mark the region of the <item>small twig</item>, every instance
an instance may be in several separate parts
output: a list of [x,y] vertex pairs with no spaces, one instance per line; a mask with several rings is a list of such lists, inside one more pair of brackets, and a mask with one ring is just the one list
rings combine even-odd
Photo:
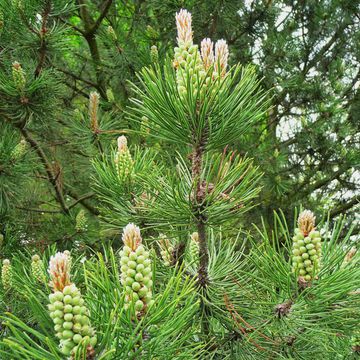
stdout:
[[57,67],[53,65],[54,68],[59,71],[65,74],[70,76],[75,79],[83,82],[97,89],[98,89],[98,85],[95,83],[86,79],[84,79],[78,75],[72,73],[64,69]]
[[83,202],[83,201],[92,197],[96,194],[92,193],[89,193],[87,194],[86,194],[80,197],[73,203],[68,207],[69,210],[74,207],[79,203]]
[[112,0],[107,0],[99,17],[95,22],[91,29],[88,30],[87,33],[95,33],[100,25],[102,21],[105,17],[106,16],[109,9],[112,3]]
[[49,14],[51,10],[51,1],[47,0],[45,3],[44,10],[42,14],[42,25],[41,29],[38,33],[37,35],[38,35],[40,39],[39,60],[38,64],[35,70],[35,77],[39,76],[42,70],[45,61],[46,53],[46,41],[45,39],[47,30],[46,26]]
[[66,205],[60,185],[56,180],[56,176],[53,172],[52,166],[45,153],[41,147],[35,139],[31,137],[27,130],[20,128],[20,131],[25,139],[35,151],[39,157],[45,169],[48,178],[50,182],[53,186],[56,194],[56,197],[64,213],[68,215],[69,211]]
[[24,207],[16,206],[17,209],[23,210],[31,212],[44,213],[61,213],[64,211],[60,210],[50,210],[36,209],[28,208]]

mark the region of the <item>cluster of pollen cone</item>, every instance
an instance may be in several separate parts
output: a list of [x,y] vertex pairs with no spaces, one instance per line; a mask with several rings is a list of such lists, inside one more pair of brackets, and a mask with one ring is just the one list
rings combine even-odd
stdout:
[[70,277],[71,258],[69,254],[60,252],[51,257],[48,270],[50,277],[53,291],[49,296],[50,303],[48,306],[50,312],[50,316],[53,320],[56,337],[60,339],[60,348],[63,354],[67,356],[74,356],[81,342],[86,348],[89,359],[94,351],[93,347],[96,345],[97,339],[95,330],[90,326],[89,313],[80,291],[74,283],[72,283]]
[[292,268],[294,273],[298,274],[300,281],[309,282],[316,278],[320,268],[321,252],[321,246],[322,246],[320,233],[315,228],[315,216],[311,211],[307,210],[301,212],[298,219],[298,226],[295,230],[295,234],[293,238],[292,257]]
[[120,136],[117,140],[118,146],[117,153],[116,151],[115,158],[115,165],[119,179],[119,180],[123,182],[124,181],[128,178],[132,171],[133,167],[133,161],[129,150],[127,144],[127,140],[125,136]]
[[229,53],[227,44],[225,40],[218,40],[215,44],[208,38],[203,39],[199,50],[199,46],[193,43],[192,18],[191,13],[183,9],[176,14],[177,36],[177,46],[174,50],[175,54],[173,64],[176,70],[176,78],[180,97],[184,98],[189,90],[189,82],[194,94],[192,95],[197,96],[199,88],[202,95],[206,90],[206,86],[210,84],[213,79],[225,78]]
[[125,289],[126,297],[125,295],[126,307],[133,306],[138,314],[144,312],[153,304],[152,295],[152,284],[153,286],[150,255],[142,243],[142,240],[139,228],[133,224],[129,223],[124,229],[122,238],[124,245],[120,253],[121,275],[121,282]]

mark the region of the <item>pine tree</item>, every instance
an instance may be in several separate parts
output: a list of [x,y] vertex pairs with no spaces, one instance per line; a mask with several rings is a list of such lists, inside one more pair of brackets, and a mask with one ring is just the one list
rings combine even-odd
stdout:
[[[284,160],[284,144],[278,145],[275,125],[279,120],[271,103],[270,88],[274,86],[275,75],[260,80],[261,66],[230,64],[247,55],[232,50],[239,34],[226,29],[216,29],[219,18],[257,14],[248,24],[251,29],[267,35],[263,28],[256,29],[258,19],[265,18],[274,32],[274,20],[279,16],[280,6],[267,2],[265,11],[256,1],[252,11],[237,12],[235,2],[199,4],[199,13],[176,9],[177,42],[167,58],[164,49],[174,44],[168,18],[159,18],[173,5],[152,3],[122,4],[108,0],[100,5],[91,1],[78,1],[75,6],[58,1],[5,2],[10,11],[1,3],[2,15],[0,22],[18,34],[13,49],[8,31],[0,35],[8,49],[0,77],[0,113],[4,138],[0,143],[0,180],[6,185],[1,188],[1,218],[7,252],[11,257],[11,295],[1,291],[0,301],[13,311],[0,314],[5,328],[0,335],[0,354],[15,359],[59,359],[70,356],[75,359],[237,359],[346,357],[356,354],[359,316],[359,252],[350,249],[359,246],[352,235],[357,223],[341,218],[334,224],[330,218],[353,206],[353,199],[327,217],[320,216],[321,200],[315,212],[321,220],[315,225],[315,214],[303,210],[291,225],[292,212],[299,199],[307,199],[308,193],[332,181],[334,175],[320,165],[332,155],[319,150],[322,159],[301,164],[301,171],[311,176],[305,182],[280,177],[282,167],[299,159]],[[45,247],[44,257],[49,261],[50,289],[29,281],[32,268],[30,255],[11,251],[12,239],[36,246],[42,237],[62,249],[71,245],[71,251],[57,252],[55,246]],[[356,155],[345,155],[346,163],[336,174],[340,177],[352,169]],[[290,84],[281,82],[285,97],[296,104]],[[90,222],[97,231],[84,231],[84,211],[86,207]],[[204,10],[211,15],[211,26],[198,20]],[[299,195],[289,196],[290,183],[300,184]],[[3,285],[8,284],[9,260],[5,260]],[[145,41],[139,25],[148,19],[152,25],[147,26]],[[309,101],[305,89],[301,94],[300,109]],[[305,14],[309,19],[318,6],[310,5]],[[28,213],[25,223],[17,216],[19,209]],[[270,55],[265,63],[270,69],[277,58]],[[32,230],[29,219],[41,225],[40,230]],[[215,13],[208,8],[214,5],[227,11]],[[279,204],[284,205],[284,212],[271,212]],[[118,22],[118,12],[131,22]],[[29,168],[34,170],[35,179],[28,179]],[[260,166],[273,154],[274,159],[266,166]],[[263,204],[258,212],[253,209],[259,200]],[[264,50],[272,43],[264,36]],[[322,174],[312,183],[319,166]],[[246,147],[255,159],[245,156]],[[300,140],[298,149],[307,148]]]

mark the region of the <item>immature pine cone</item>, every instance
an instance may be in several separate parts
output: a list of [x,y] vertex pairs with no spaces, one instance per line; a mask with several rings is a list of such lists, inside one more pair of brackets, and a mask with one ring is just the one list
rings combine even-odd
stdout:
[[1,272],[2,280],[2,284],[5,291],[11,289],[12,285],[12,267],[10,261],[11,260],[5,259],[3,260],[2,273]]
[[131,173],[133,169],[133,161],[129,150],[127,146],[127,140],[125,136],[120,136],[117,141],[118,143],[118,148],[117,152],[115,156],[115,164],[117,171],[118,176],[121,182],[123,182],[127,180],[131,174]]
[[206,74],[198,48],[198,46],[193,44],[192,20],[191,14],[186,9],[181,9],[179,13],[176,14],[176,22],[178,35],[177,40],[178,45],[174,50],[175,54],[174,59],[174,66],[176,69],[176,77],[179,93],[182,98],[185,98],[188,90],[188,79],[192,84],[194,92],[192,96],[196,96],[198,91],[198,83],[204,79]]
[[121,275],[121,283],[125,288],[126,295],[125,299],[127,305],[132,304],[138,314],[146,311],[148,307],[152,305],[154,301],[152,299],[152,275],[150,255],[149,253],[142,244],[142,239],[140,233],[140,228],[131,223],[124,228],[122,238],[124,246],[120,253]]
[[43,283],[44,283],[46,278],[45,276],[45,272],[44,265],[39,255],[36,254],[32,256],[31,269],[33,278],[37,280],[38,282]]
[[197,232],[193,232],[191,235],[189,247],[189,253],[192,264],[193,263],[196,265],[200,264],[199,263],[199,236]]
[[293,272],[297,272],[301,281],[309,282],[315,278],[316,278],[320,268],[321,252],[321,240],[320,233],[315,230],[315,216],[311,211],[306,210],[299,214],[298,223],[298,228],[295,229],[295,234],[293,238],[292,261]]
[[158,63],[159,59],[159,57],[158,50],[156,45],[152,45],[154,46],[151,46],[150,53],[151,62],[155,64],[156,63]]
[[88,309],[86,308],[84,300],[81,295],[80,291],[70,279],[70,269],[69,262],[70,256],[60,252],[51,257],[48,271],[50,275],[53,293],[49,295],[50,304],[48,306],[50,313],[50,317],[53,319],[56,335],[60,340],[60,348],[62,353],[67,356],[75,356],[79,343],[83,342],[87,344],[87,348],[89,352],[93,352],[93,348],[96,344],[97,340],[95,330],[90,326]]
[[76,217],[76,223],[75,227],[77,232],[82,232],[86,231],[87,227],[87,218],[84,210],[80,210]]
[[97,133],[99,129],[98,119],[98,115],[99,103],[100,95],[96,92],[91,92],[89,96],[89,110],[88,108],[89,113],[90,123],[90,127],[93,133]]
[[15,61],[12,65],[12,72],[13,80],[17,89],[22,92],[24,90],[26,83],[26,81],[25,72],[20,64],[21,63],[19,63]]
[[26,151],[27,144],[25,139],[21,139],[19,143],[15,146],[11,153],[11,159],[15,161],[16,161],[22,158]]
[[161,257],[165,266],[169,266],[172,264],[173,258],[174,247],[172,245],[170,241],[164,234],[160,234],[159,244]]

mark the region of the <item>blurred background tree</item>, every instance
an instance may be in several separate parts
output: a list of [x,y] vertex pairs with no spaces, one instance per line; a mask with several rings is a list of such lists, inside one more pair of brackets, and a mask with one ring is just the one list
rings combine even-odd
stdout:
[[[274,209],[282,208],[290,221],[295,206],[303,205],[319,213],[329,210],[331,219],[345,212],[353,219],[359,210],[359,171],[355,168],[359,164],[360,104],[359,86],[360,64],[360,5],[355,1],[198,1],[28,0],[0,0],[0,112],[1,130],[0,149],[0,221],[5,251],[11,251],[11,244],[19,241],[40,246],[55,242],[62,247],[69,242],[79,246],[85,242],[95,243],[99,236],[98,218],[101,213],[96,196],[92,190],[92,172],[91,159],[115,144],[117,136],[130,127],[125,112],[132,94],[128,80],[137,82],[136,72],[151,62],[150,47],[155,44],[159,50],[159,60],[163,63],[166,52],[174,47],[176,31],[173,20],[174,13],[184,6],[193,13],[197,42],[207,35],[215,40],[225,38],[230,45],[230,63],[255,64],[264,89],[272,91],[272,110],[251,129],[250,133],[231,145],[254,159],[264,173],[261,183],[263,187],[256,207],[239,220],[240,227],[260,220],[262,215],[271,227]],[[88,113],[89,95],[94,91],[100,94],[98,114]],[[144,145],[145,139],[131,135],[132,142]],[[86,217],[87,225],[81,227]],[[168,146],[160,142],[156,146]]]

